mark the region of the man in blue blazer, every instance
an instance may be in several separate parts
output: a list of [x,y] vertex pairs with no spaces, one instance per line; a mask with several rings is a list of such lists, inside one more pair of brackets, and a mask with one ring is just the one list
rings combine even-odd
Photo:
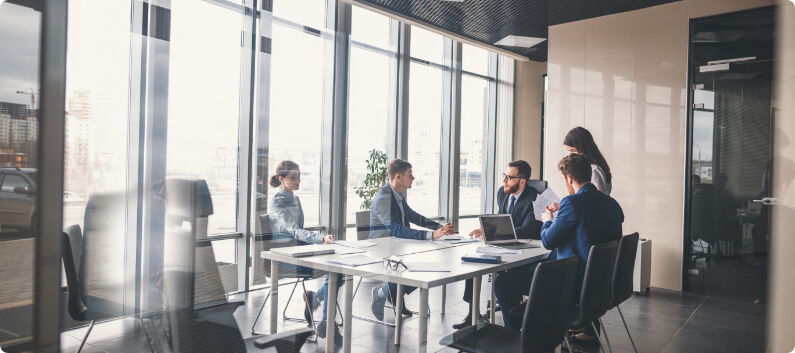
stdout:
[[[419,214],[411,209],[405,201],[405,190],[411,188],[414,179],[411,164],[401,159],[395,159],[388,164],[387,171],[389,182],[377,192],[372,203],[370,221],[370,233],[369,238],[377,238],[391,236],[408,239],[421,240],[433,240],[445,235],[454,234],[454,227],[449,223],[442,225]],[[384,305],[387,299],[394,305],[398,286],[394,283],[389,283],[383,286],[373,287],[371,309],[375,317],[379,320],[383,320]],[[416,287],[405,286],[404,294],[409,294],[416,290]],[[419,230],[410,228],[410,223],[426,228],[434,230]],[[404,306],[400,311],[405,315],[412,315]]]
[[[621,206],[612,198],[598,191],[596,187],[590,183],[592,173],[589,159],[583,154],[570,154],[557,163],[570,195],[564,198],[559,205],[547,206],[542,218],[541,238],[543,246],[552,251],[548,259],[556,259],[577,256],[580,260],[575,286],[574,302],[578,299],[591,246],[621,239],[624,216]],[[521,322],[506,315],[513,307],[518,305],[524,294],[528,293],[532,278],[532,271],[526,272],[508,272],[499,274],[495,282],[495,292],[502,310],[506,327],[521,329]],[[579,340],[588,340],[596,335],[591,329],[577,336]],[[552,215],[554,211],[558,212],[556,217]]]
[[[539,194],[535,188],[527,186],[527,181],[531,176],[532,169],[527,161],[521,160],[508,162],[508,166],[503,175],[503,184],[497,193],[498,209],[498,214],[511,214],[517,236],[521,239],[540,239],[541,222],[535,219],[533,204]],[[460,329],[471,325],[472,307],[473,281],[469,279],[465,281],[464,301],[470,304],[470,311],[462,323],[453,325],[453,329]],[[482,229],[476,229],[469,234],[473,237],[482,237]]]

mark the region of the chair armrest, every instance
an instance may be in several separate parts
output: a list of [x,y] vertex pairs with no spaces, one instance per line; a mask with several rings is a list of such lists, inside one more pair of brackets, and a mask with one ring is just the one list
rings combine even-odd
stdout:
[[296,347],[300,349],[300,347],[304,342],[314,331],[313,329],[307,327],[283,332],[270,335],[256,339],[254,342],[255,347],[260,348],[266,348],[281,344],[296,345]]

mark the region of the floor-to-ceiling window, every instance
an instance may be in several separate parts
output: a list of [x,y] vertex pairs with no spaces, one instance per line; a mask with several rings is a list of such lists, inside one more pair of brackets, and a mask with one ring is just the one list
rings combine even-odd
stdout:
[[450,63],[445,61],[445,41],[443,36],[417,27],[411,27],[411,54],[409,91],[408,148],[408,160],[413,166],[413,173],[416,179],[411,191],[411,200],[414,210],[427,217],[443,216],[440,213],[442,167],[442,127],[444,116],[444,85],[450,83],[445,81],[445,72],[450,70]]

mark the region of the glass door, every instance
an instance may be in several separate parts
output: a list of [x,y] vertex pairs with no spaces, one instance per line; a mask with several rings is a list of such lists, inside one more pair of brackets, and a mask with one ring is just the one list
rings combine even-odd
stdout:
[[[769,206],[761,201],[770,196],[770,189],[773,66],[772,53],[772,12],[757,13],[749,12],[708,19],[701,23],[695,23],[692,38],[692,98],[688,209],[687,222],[685,290],[757,303],[767,302],[768,246],[771,237]],[[737,41],[754,41],[754,52],[735,52]],[[741,21],[746,24],[746,29],[736,30],[736,24]],[[735,26],[734,33],[724,30],[730,26]]]

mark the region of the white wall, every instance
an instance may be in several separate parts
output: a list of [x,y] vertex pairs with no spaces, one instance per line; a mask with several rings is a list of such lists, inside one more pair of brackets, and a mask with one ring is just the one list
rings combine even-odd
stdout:
[[[515,113],[514,118],[514,141],[513,160],[526,160],[532,167],[532,179],[540,179],[541,153],[542,127],[543,76],[546,72],[546,64],[532,61],[516,61],[515,74],[516,83],[514,93],[515,97],[514,106]],[[505,167],[498,167],[498,173]]]
[[651,285],[681,291],[683,235],[686,134],[687,74],[689,19],[776,4],[774,0],[687,0],[639,10],[553,26],[549,27],[549,56],[547,67],[549,78],[549,95],[546,107],[546,136],[544,146],[544,161],[545,177],[556,192],[561,194],[566,191],[555,165],[566,153],[561,143],[567,131],[576,126],[582,126],[590,130],[612,169],[613,179],[613,197],[619,201],[625,213],[624,232],[637,232],[653,241]]

